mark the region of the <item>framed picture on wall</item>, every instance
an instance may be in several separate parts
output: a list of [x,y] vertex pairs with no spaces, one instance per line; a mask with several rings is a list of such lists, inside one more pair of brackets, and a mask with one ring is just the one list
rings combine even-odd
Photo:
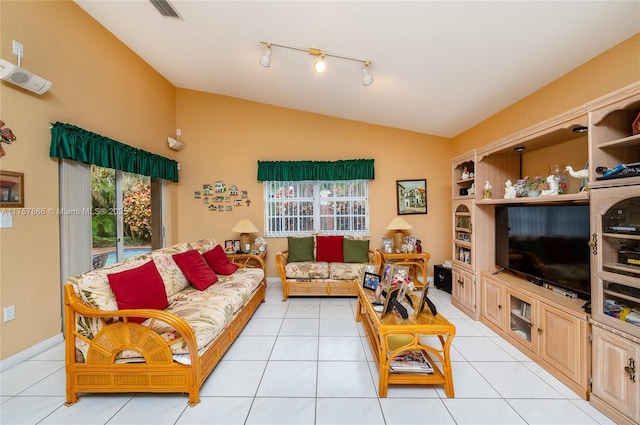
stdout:
[[420,180],[397,180],[396,183],[397,207],[397,215],[418,214],[427,214],[427,182],[425,178]]
[[2,170],[0,173],[0,207],[11,207],[20,208],[24,207],[24,173],[7,171]]

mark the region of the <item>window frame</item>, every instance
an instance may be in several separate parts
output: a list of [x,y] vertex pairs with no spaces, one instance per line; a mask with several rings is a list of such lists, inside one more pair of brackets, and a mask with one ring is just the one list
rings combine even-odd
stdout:
[[[368,187],[369,181],[365,179],[356,179],[352,180],[316,180],[294,181],[263,181],[265,221],[265,237],[283,237],[316,234],[354,236],[369,236],[369,208]],[[336,196],[326,196],[327,184],[335,187],[343,185],[347,186],[348,194],[340,193]],[[347,213],[336,213],[335,203],[346,203],[351,211]],[[311,206],[312,214],[305,214],[304,205],[302,209],[300,204],[307,204]],[[278,209],[282,211],[291,210],[292,214],[288,215],[275,213]],[[291,207],[287,206],[278,207],[278,204],[294,203]],[[325,207],[330,204],[331,214]],[[294,196],[297,192],[306,196]],[[357,213],[353,213],[354,207],[359,209]],[[293,192],[291,196],[286,195],[289,191]],[[323,228],[328,222],[332,225]]]

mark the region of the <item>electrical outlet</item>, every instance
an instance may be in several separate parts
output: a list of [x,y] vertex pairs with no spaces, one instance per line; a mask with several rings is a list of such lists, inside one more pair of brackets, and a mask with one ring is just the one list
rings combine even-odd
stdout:
[[3,321],[6,322],[10,321],[15,319],[15,307],[16,306],[12,305],[11,306],[5,307],[3,311],[4,315]]

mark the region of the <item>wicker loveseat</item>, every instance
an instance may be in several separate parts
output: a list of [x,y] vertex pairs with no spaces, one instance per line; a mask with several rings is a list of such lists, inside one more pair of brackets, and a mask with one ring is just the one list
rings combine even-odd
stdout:
[[[236,256],[236,264],[228,262],[226,256],[217,258],[230,275],[216,274],[218,281],[203,289],[194,287],[193,269],[200,269],[201,263],[199,259],[196,267],[176,257],[183,254],[207,259],[210,266],[208,255],[222,250],[214,240],[204,240],[196,242],[179,244],[128,259],[119,263],[69,278],[64,288],[67,404],[76,403],[79,393],[154,392],[180,392],[189,394],[189,405],[198,404],[200,387],[238,335],[265,297],[266,284],[263,259],[247,254],[258,267],[248,267],[244,257]],[[154,265],[157,270],[155,285],[166,292],[166,309],[136,308],[118,309],[123,301],[120,286],[115,286],[116,277],[127,276]],[[129,282],[128,288],[142,287],[145,280],[155,272],[140,275],[138,280]]]
[[276,264],[283,289],[283,301],[287,300],[289,296],[357,296],[356,287],[359,283],[364,271],[366,264],[372,264],[375,271],[379,271],[381,263],[380,253],[368,249],[369,240],[357,240],[334,236],[316,236],[304,238],[288,238],[288,250],[276,253]]

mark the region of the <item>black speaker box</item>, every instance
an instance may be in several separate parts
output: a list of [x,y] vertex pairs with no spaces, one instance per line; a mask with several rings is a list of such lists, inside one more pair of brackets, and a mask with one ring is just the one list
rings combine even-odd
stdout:
[[451,269],[446,268],[441,265],[434,265],[434,281],[436,288],[444,290],[448,293],[452,293],[452,278]]

